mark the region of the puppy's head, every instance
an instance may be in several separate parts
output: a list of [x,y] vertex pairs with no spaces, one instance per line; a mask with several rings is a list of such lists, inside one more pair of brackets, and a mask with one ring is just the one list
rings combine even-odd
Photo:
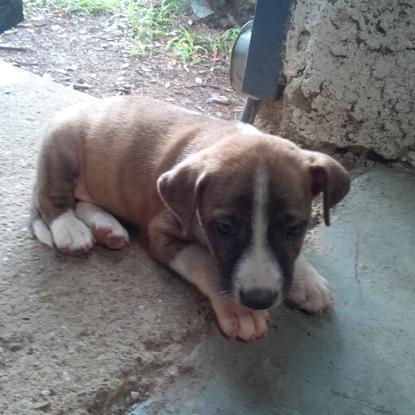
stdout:
[[330,157],[321,153],[302,150],[290,142],[277,137],[261,134],[244,137],[233,137],[213,147],[191,156],[160,177],[158,184],[160,195],[167,206],[181,222],[184,235],[196,235],[195,228],[201,226],[205,235],[204,241],[218,262],[220,270],[220,290],[230,296],[235,301],[253,309],[266,309],[280,303],[291,285],[294,263],[300,251],[311,213],[311,205],[314,197],[323,192],[324,223],[329,224],[329,210],[347,194],[350,184],[349,176],[342,166]]

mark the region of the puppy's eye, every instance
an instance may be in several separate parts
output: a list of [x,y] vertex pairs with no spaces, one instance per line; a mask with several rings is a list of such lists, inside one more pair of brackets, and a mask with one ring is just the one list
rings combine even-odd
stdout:
[[229,222],[223,221],[215,221],[214,223],[214,227],[215,233],[219,236],[224,236],[229,237],[235,235],[235,229],[233,225]]
[[288,226],[286,229],[286,235],[289,236],[295,236],[299,235],[304,231],[305,225],[304,223],[298,223]]

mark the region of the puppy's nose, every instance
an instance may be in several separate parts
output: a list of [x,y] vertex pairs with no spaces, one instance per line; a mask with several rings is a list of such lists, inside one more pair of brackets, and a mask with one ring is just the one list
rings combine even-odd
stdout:
[[274,291],[269,289],[255,288],[246,290],[240,289],[240,300],[242,304],[249,308],[257,310],[261,310],[270,308],[274,304],[277,299],[279,294],[278,291]]

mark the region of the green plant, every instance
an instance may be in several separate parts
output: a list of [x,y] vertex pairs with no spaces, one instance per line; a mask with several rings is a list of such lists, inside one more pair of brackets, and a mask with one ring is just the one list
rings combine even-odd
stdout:
[[166,37],[170,35],[179,12],[183,11],[181,3],[177,0],[149,0],[139,3],[134,0],[129,0],[127,11],[129,26],[133,33],[136,50],[132,51],[131,55],[147,53],[154,45],[156,38]]
[[69,13],[76,13],[81,12],[89,15],[93,15],[106,10],[116,10],[119,4],[118,0],[59,0],[55,2],[54,8],[59,8],[64,10]]
[[[239,28],[231,28],[222,33],[219,37],[213,37],[209,35],[199,34],[200,35],[194,34],[184,27],[181,27],[174,36],[173,38],[168,41],[167,45],[181,61],[183,65],[187,65],[189,62],[196,63],[200,62],[202,59],[210,57],[213,61],[222,60],[226,61],[229,56],[235,40],[239,32]],[[218,66],[224,66],[219,64]]]
[[208,55],[208,50],[209,46],[204,40],[201,36],[195,36],[191,33],[184,27],[181,27],[173,38],[169,40],[167,44],[168,48],[172,50],[175,55],[180,59],[183,65],[185,65],[190,62],[195,63],[200,62],[200,57]]

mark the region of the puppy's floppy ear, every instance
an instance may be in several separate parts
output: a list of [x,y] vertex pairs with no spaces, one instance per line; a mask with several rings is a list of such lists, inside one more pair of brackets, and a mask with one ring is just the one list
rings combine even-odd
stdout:
[[187,236],[191,230],[196,210],[198,206],[203,188],[206,182],[207,175],[201,167],[191,164],[184,164],[182,163],[171,170],[164,173],[160,176],[157,182],[157,186],[158,192],[163,202],[180,221],[183,231],[183,236]]
[[347,171],[336,161],[331,157],[322,153],[307,151],[307,160],[311,177],[312,192],[314,197],[323,191],[323,208],[324,222],[328,227],[330,224],[330,209],[343,199],[350,189],[350,177]]

